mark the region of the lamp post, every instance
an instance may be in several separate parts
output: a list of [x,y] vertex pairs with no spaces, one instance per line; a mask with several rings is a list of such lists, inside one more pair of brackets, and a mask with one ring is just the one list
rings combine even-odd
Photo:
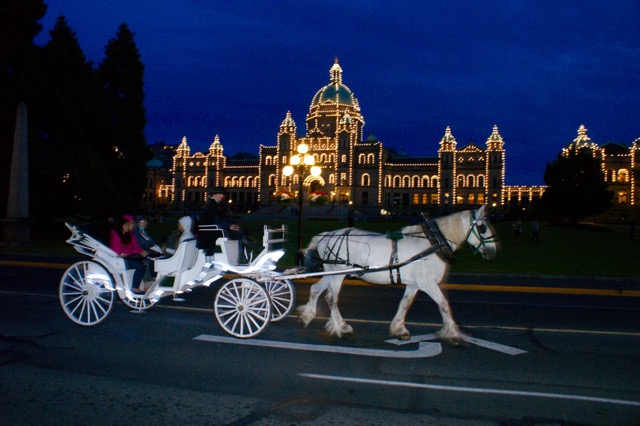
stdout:
[[298,253],[296,257],[296,263],[299,264],[298,260],[299,252],[302,246],[302,236],[303,184],[308,173],[314,176],[319,176],[321,173],[321,168],[315,165],[314,156],[308,153],[309,149],[308,145],[301,143],[297,147],[298,154],[292,155],[289,162],[290,163],[283,168],[283,174],[288,177],[297,172],[299,176],[298,207],[298,238],[297,245]]

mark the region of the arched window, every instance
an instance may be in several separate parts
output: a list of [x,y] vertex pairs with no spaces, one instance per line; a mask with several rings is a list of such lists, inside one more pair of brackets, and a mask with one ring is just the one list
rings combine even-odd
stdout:
[[273,164],[273,160],[272,156],[269,155],[265,157],[265,165],[271,165]]
[[231,182],[230,177],[225,177],[224,181],[224,185],[225,187],[229,187],[231,186]]
[[464,176],[460,175],[457,178],[457,187],[464,187],[465,185],[465,181]]
[[479,175],[478,178],[478,187],[483,187],[485,186],[485,182],[484,175]]
[[411,179],[410,177],[405,175],[402,179],[402,187],[408,188],[411,187]]
[[417,188],[421,187],[421,180],[419,176],[413,176],[412,179],[412,185],[410,186]]
[[246,187],[252,187],[253,185],[253,179],[250,175],[248,178],[247,176],[246,183]]
[[335,184],[335,174],[330,174],[329,177],[329,183],[331,184]]
[[246,177],[243,176],[239,177],[238,182],[238,186],[241,187],[245,187],[245,178]]
[[365,164],[366,160],[365,154],[359,154],[358,159],[358,164]]
[[399,176],[395,176],[393,179],[393,187],[397,188],[401,186],[401,177]]
[[330,163],[334,163],[335,161],[335,154],[330,154],[329,157],[329,161]]
[[327,155],[324,153],[323,152],[320,156],[320,162],[322,163],[326,163],[327,159]]
[[367,155],[367,164],[375,164],[375,155],[372,153],[371,153]]
[[361,185],[364,186],[370,186],[370,175],[366,173],[362,175],[361,181]]
[[[470,187],[475,187],[475,177],[473,175],[469,175],[467,178],[469,188]],[[472,204],[471,202],[470,204]]]
[[438,178],[437,176],[433,176],[431,179],[431,187],[438,187]]
[[276,178],[277,177],[273,174],[270,174],[268,178],[268,182],[269,186],[275,186]]
[[618,170],[618,181],[621,182],[625,183],[629,181],[629,173],[627,169],[622,169]]
[[384,186],[387,187],[391,187],[391,179],[392,179],[390,175],[386,175],[384,181]]

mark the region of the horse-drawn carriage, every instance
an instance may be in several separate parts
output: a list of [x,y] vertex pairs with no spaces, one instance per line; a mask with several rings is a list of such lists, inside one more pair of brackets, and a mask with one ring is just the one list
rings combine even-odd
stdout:
[[265,330],[271,322],[281,321],[292,311],[295,301],[295,288],[290,280],[284,279],[274,280],[276,263],[284,253],[287,228],[272,229],[265,226],[262,240],[263,250],[245,264],[238,264],[238,250],[242,250],[240,242],[226,238],[223,231],[214,225],[201,227],[200,231],[214,234],[214,250],[198,249],[195,239],[182,242],[172,257],[153,259],[153,268],[157,275],[150,287],[142,294],[134,293],[131,287],[134,270],[126,269],[124,259],[104,244],[78,227],[66,224],[73,235],[66,241],[79,252],[92,258],[72,264],[63,275],[59,289],[59,298],[65,314],[75,323],[85,326],[97,325],[106,319],[112,310],[116,293],[124,304],[136,312],[142,312],[154,306],[161,298],[172,297],[178,301],[181,294],[189,292],[196,286],[207,286],[229,274],[235,275],[225,281],[218,290],[214,302],[214,313],[221,327],[232,336],[246,338],[257,336]]
[[74,264],[65,272],[60,283],[59,296],[64,313],[73,321],[86,327],[103,322],[112,310],[115,294],[135,312],[146,311],[162,298],[171,296],[175,299],[197,286],[207,286],[218,280],[223,281],[214,299],[214,313],[218,322],[226,333],[239,338],[255,337],[265,331],[269,324],[284,319],[294,308],[296,293],[292,280],[310,277],[322,277],[319,281],[311,286],[309,302],[299,308],[299,320],[305,325],[315,318],[318,298],[323,292],[331,311],[326,330],[339,337],[351,334],[353,330],[342,317],[337,307],[338,297],[344,278],[349,275],[366,276],[363,280],[376,284],[402,283],[407,287],[390,327],[390,335],[402,339],[409,339],[409,333],[405,326],[405,317],[418,291],[427,293],[438,306],[443,320],[443,327],[439,334],[443,339],[456,340],[460,338],[459,330],[453,319],[449,305],[439,286],[447,271],[447,257],[467,242],[475,253],[487,259],[493,258],[498,249],[483,206],[477,210],[464,211],[404,228],[399,232],[388,235],[350,228],[322,233],[313,237],[307,251],[323,268],[321,272],[303,271],[295,268],[282,272],[276,271],[276,264],[283,254],[287,231],[285,227],[274,229],[264,227],[263,250],[246,264],[237,264],[239,242],[229,240],[217,226],[200,227],[199,233],[215,233],[215,251],[197,248],[196,241],[183,241],[172,257],[153,261],[157,278],[143,295],[132,292],[131,283],[134,271],[125,269],[125,261],[101,242],[74,226],[67,225],[73,235],[67,241],[79,252],[92,258]]

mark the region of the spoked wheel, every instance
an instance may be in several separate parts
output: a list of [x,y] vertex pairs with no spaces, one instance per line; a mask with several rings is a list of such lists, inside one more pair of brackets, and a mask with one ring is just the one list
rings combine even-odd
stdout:
[[115,290],[113,279],[109,273],[101,264],[91,261],[82,261],[74,264],[66,270],[61,280],[59,290],[59,300],[66,315],[75,323],[85,326],[97,325],[105,319],[112,310]]
[[140,298],[130,299],[125,296],[123,297],[121,294],[121,299],[124,304],[130,308],[136,311],[144,311],[149,309],[153,307],[159,300],[155,298],[152,299],[148,298]]
[[233,279],[221,286],[214,300],[214,312],[218,322],[225,332],[235,337],[244,338],[249,338],[257,336],[264,332],[268,326],[272,317],[272,305],[267,291],[256,281],[252,279],[242,277]]
[[293,282],[290,280],[271,280],[262,282],[269,295],[272,305],[272,315],[271,322],[278,322],[286,318],[291,312],[293,310],[296,299],[296,291]]

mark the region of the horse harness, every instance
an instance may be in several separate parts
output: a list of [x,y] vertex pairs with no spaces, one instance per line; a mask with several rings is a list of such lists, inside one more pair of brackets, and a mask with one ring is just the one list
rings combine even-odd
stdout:
[[[435,220],[428,220],[420,225],[425,237],[408,234],[410,236],[420,238],[426,238],[431,244],[431,246],[402,262],[399,262],[397,245],[399,240],[403,238],[407,235],[400,232],[391,232],[386,234],[386,238],[391,241],[391,250],[389,264],[384,266],[374,267],[364,266],[352,263],[350,261],[349,235],[354,228],[349,228],[340,234],[331,233],[323,237],[333,239],[325,248],[322,258],[318,259],[324,264],[338,265],[339,264],[351,267],[363,269],[358,274],[360,277],[366,273],[376,272],[388,270],[391,284],[401,284],[401,277],[400,268],[406,265],[435,253],[445,262],[449,262],[453,257],[453,251],[451,246],[440,230]],[[344,244],[346,251],[346,259],[342,258],[339,254]],[[393,273],[394,269],[395,271],[395,279]]]

